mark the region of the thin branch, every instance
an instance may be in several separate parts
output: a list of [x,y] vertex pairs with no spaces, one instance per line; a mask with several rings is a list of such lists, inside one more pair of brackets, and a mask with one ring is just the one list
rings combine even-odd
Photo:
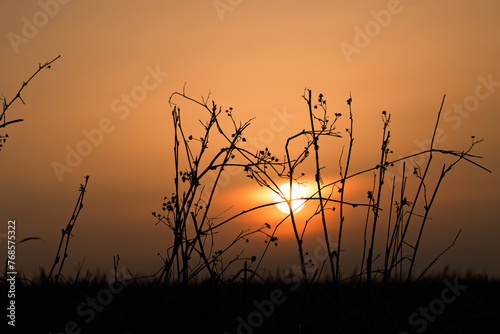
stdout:
[[455,238],[453,242],[436,257],[426,268],[419,276],[416,280],[417,281],[422,277],[423,277],[426,272],[431,268],[438,259],[452,247],[454,246],[462,230],[460,229]]
[[[39,64],[39,68],[37,70],[27,81],[23,82],[23,83],[17,93],[12,100],[8,103],[6,103],[6,99],[4,97],[3,100],[4,100],[2,113],[0,115],[0,121],[4,120],[3,121],[3,126],[0,127],[4,127],[10,123],[11,124],[14,122],[8,122],[7,123],[5,114],[7,110],[12,104],[16,99],[20,99],[24,105],[24,102],[21,96],[21,93],[23,90],[28,84],[41,70],[46,68],[49,69],[51,68],[51,64],[59,58],[60,58],[60,55],[50,61],[43,64],[44,65]],[[22,119],[14,121],[17,122],[22,121]]]

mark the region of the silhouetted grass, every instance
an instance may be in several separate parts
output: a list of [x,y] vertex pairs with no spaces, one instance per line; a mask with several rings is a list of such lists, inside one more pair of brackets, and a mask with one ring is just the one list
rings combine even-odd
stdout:
[[[105,276],[99,275],[89,281],[63,282],[48,284],[38,280],[32,283],[18,282],[17,297],[17,328],[47,333],[59,333],[69,321],[75,321],[84,333],[145,333],[157,328],[164,328],[169,333],[237,333],[238,317],[245,319],[256,310],[254,303],[269,299],[272,291],[281,290],[284,302],[275,306],[272,314],[264,318],[262,325],[254,329],[256,333],[300,333],[318,333],[398,333],[403,330],[415,333],[407,318],[421,307],[425,307],[442,293],[445,280],[454,281],[456,276],[437,275],[423,278],[409,287],[403,284],[386,287],[379,281],[371,286],[372,303],[366,304],[366,285],[359,285],[358,279],[340,283],[336,294],[330,281],[316,284],[311,295],[305,284],[301,285],[294,291],[292,283],[274,279],[259,283],[242,284],[228,283],[222,286],[211,283],[180,285],[158,285],[155,280],[131,282],[95,315],[95,319],[87,324],[84,317],[79,316],[76,311],[79,305],[98,295],[101,290],[108,288],[109,284]],[[460,284],[467,285],[467,289],[452,303],[446,305],[445,311],[427,326],[426,333],[493,333],[498,327],[500,308],[497,302],[500,297],[500,281],[477,275],[468,275],[457,279]],[[1,284],[2,296],[6,294],[5,285]]]

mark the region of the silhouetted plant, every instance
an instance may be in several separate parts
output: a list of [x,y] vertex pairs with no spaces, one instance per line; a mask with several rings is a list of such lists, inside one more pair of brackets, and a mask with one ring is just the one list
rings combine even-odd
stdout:
[[[255,230],[243,230],[226,247],[215,249],[214,236],[219,225],[214,224],[214,220],[209,215],[216,188],[225,167],[236,165],[229,162],[234,160],[238,143],[245,140],[243,132],[249,126],[250,121],[237,125],[232,116],[232,107],[224,111],[212,100],[212,106],[208,106],[209,95],[206,100],[197,101],[181,93],[176,92],[172,94],[169,101],[173,107],[172,116],[174,128],[174,190],[171,196],[165,196],[162,208],[163,213],[152,212],[158,223],[166,225],[173,233],[173,245],[167,248],[160,277],[166,283],[170,281],[187,284],[191,280],[204,271],[208,271],[211,280],[218,282],[223,280],[224,274],[230,265],[239,260],[245,260],[240,252],[234,259],[224,263],[223,256],[229,249],[239,241],[244,240],[248,241],[248,236],[255,233],[264,233],[265,225]],[[204,122],[200,121],[204,132],[201,137],[185,134],[181,120],[181,108],[171,100],[177,95],[200,106],[208,113],[208,121]],[[213,154],[208,149],[209,139],[219,134],[228,144]],[[210,171],[217,173],[212,189],[205,189],[204,181]],[[232,128],[227,130],[221,123],[220,118],[224,115],[229,118]],[[198,150],[193,146],[196,142],[198,146]],[[195,255],[198,261],[193,264]]]
[[[2,112],[0,115],[0,129],[12,124],[23,121],[23,119],[15,119],[7,122],[7,117],[6,112],[16,99],[20,99],[23,104],[25,103],[21,96],[21,92],[36,75],[43,69],[50,69],[53,62],[57,60],[60,56],[60,55],[48,62],[45,62],[42,66],[41,62],[36,72],[27,80],[23,83],[15,96],[7,104],[7,100],[4,95],[0,98],[3,102],[2,103]],[[0,133],[0,151],[8,137],[8,134],[2,135]]]
[[[54,276],[54,282],[57,283],[61,274],[64,263],[68,255],[69,240],[72,234],[71,234],[79,214],[83,207],[83,201],[89,177],[90,176],[85,176],[85,183],[80,185],[79,190],[80,194],[70,219],[65,229],[61,229],[61,238],[56,255],[53,265],[47,277],[48,282],[52,277],[54,270],[60,261],[59,268]],[[64,252],[61,259],[60,253],[65,239]]]
[[[164,214],[153,213],[158,221],[168,226],[174,232],[174,244],[168,248],[161,276],[167,282],[172,274],[172,268],[175,262],[177,276],[174,281],[187,282],[203,271],[208,271],[211,278],[220,281],[229,266],[239,260],[249,260],[240,253],[229,262],[222,261],[222,255],[239,241],[248,239],[248,235],[261,232],[266,237],[264,250],[259,257],[252,257],[251,265],[256,266],[238,271],[237,275],[251,273],[250,281],[256,274],[270,246],[278,242],[277,232],[282,223],[290,219],[298,249],[302,280],[307,284],[320,280],[325,262],[329,263],[331,278],[336,288],[341,280],[340,256],[345,215],[344,205],[367,208],[361,269],[358,275],[360,281],[365,277],[369,288],[372,281],[382,278],[386,286],[394,277],[398,282],[403,279],[404,264],[409,265],[406,280],[410,282],[424,228],[442,179],[458,162],[464,160],[489,171],[471,159],[479,158],[469,153],[479,141],[473,140],[469,149],[463,152],[438,149],[434,148],[434,139],[444,101],[443,99],[429,149],[391,161],[389,124],[392,116],[386,111],[381,112],[383,129],[380,158],[376,166],[350,174],[350,162],[354,144],[353,127],[352,96],[347,101],[350,125],[346,130],[349,141],[345,159],[343,147],[339,160],[340,179],[326,182],[321,174],[320,151],[319,141],[321,137],[342,138],[341,133],[334,128],[342,113],[329,113],[324,95],[319,93],[317,104],[313,102],[311,90],[306,89],[303,97],[307,104],[311,126],[288,138],[284,146],[286,158],[281,162],[267,147],[252,153],[240,144],[246,140],[243,133],[250,124],[250,120],[244,123],[237,123],[232,116],[233,108],[224,111],[213,102],[208,106],[209,97],[201,102],[177,92],[170,97],[179,96],[200,106],[208,112],[209,120],[201,123],[205,133],[200,137],[185,134],[181,122],[180,108],[175,104],[172,115],[174,123],[174,162],[176,174],[174,181],[175,192],[169,197],[165,197],[163,208]],[[243,230],[224,248],[215,250],[214,233],[224,225],[245,214],[276,204],[276,202],[268,203],[244,210],[216,224],[209,214],[217,185],[223,169],[230,166],[242,168],[248,177],[279,195],[288,206],[291,212],[278,222],[269,234],[264,230],[272,228],[268,223],[256,230]],[[310,157],[314,149],[314,193],[306,198],[306,202],[317,201],[318,205],[312,214],[304,220],[302,231],[298,229],[297,218],[292,209],[292,199],[287,199],[278,186],[279,179],[286,179],[290,185],[290,194],[293,183],[300,183],[300,178],[306,175],[297,168]],[[308,224],[316,216],[320,216],[328,255],[320,268],[316,268],[311,278],[308,273],[308,265],[305,260],[304,241]],[[399,163],[404,164],[399,197],[395,193],[397,179],[393,177],[389,204],[386,239],[381,267],[374,265],[381,254],[377,253],[376,236],[380,225],[387,171]],[[370,172],[374,173],[373,189],[367,192],[367,203],[353,203],[346,200],[345,191],[349,179]],[[445,165],[429,200],[427,196],[428,187],[425,182],[434,153],[453,156],[457,159],[450,165]],[[419,183],[410,203],[407,187],[406,161],[416,156],[430,154],[424,173],[417,164],[414,171]],[[219,134],[226,144],[210,157],[206,157],[208,140],[212,133]],[[304,149],[293,158],[290,152],[291,144],[302,137],[306,138]],[[408,231],[411,220],[422,219],[416,240],[411,241]],[[205,189],[203,179],[209,171],[217,172],[213,188]],[[328,202],[339,206],[339,220],[329,220],[325,212],[336,207],[327,207]],[[330,243],[329,228],[338,226],[337,244],[333,250]],[[232,127],[226,131],[221,120],[223,116],[228,118]],[[424,214],[417,214],[417,205],[423,196]],[[451,244],[422,272],[419,278],[436,262],[439,257],[455,243]],[[192,254],[197,254],[200,260],[196,266],[191,267]],[[181,167],[181,150],[187,164],[186,168]],[[193,149],[193,142],[199,143],[199,152]],[[404,254],[405,247],[411,248],[411,254]],[[203,192],[209,192],[204,201],[202,196]]]
[[[312,104],[311,92],[307,90],[304,98],[308,105],[312,131],[308,133],[304,130],[291,139],[303,134],[313,134],[302,154],[303,159],[297,159],[297,163],[301,163],[307,158],[311,146],[315,148],[316,165],[315,180],[318,188],[315,194],[311,195],[307,200],[316,200],[320,203],[313,215],[321,214],[321,219],[323,224],[326,244],[329,248],[327,227],[336,222],[327,222],[324,215],[325,207],[323,203],[325,199],[320,192],[328,188],[337,186],[339,194],[339,200],[332,199],[332,194],[325,200],[338,203],[340,211],[337,251],[328,250],[332,278],[336,287],[340,279],[340,257],[343,226],[344,221],[343,206],[347,204],[354,207],[361,206],[368,206],[368,212],[364,237],[364,250],[368,245],[368,252],[365,259],[365,250],[362,255],[362,264],[359,278],[365,276],[369,286],[375,272],[375,280],[382,276],[387,284],[390,280],[392,269],[399,265],[400,280],[402,277],[403,263],[408,260],[409,266],[406,281],[410,281],[423,230],[442,179],[459,161],[465,160],[489,172],[490,171],[472,160],[480,157],[470,154],[472,147],[482,141],[473,137],[471,146],[465,152],[436,149],[433,145],[444,101],[444,96],[432,137],[430,149],[394,160],[389,160],[389,155],[393,153],[389,147],[390,141],[390,134],[389,127],[391,115],[383,110],[381,114],[383,125],[383,132],[380,159],[379,163],[374,167],[348,175],[349,165],[354,142],[353,131],[352,96],[346,101],[349,108],[350,128],[345,130],[349,135],[349,144],[345,166],[341,166],[343,149],[339,161],[340,179],[329,183],[322,182],[320,171],[323,167],[318,162],[319,151],[317,143],[320,132],[316,132],[312,119],[319,121],[319,127],[324,131],[328,122],[328,117],[325,100],[323,94],[319,94],[317,106]],[[393,202],[396,179],[394,176],[391,195],[386,240],[384,266],[374,270],[372,266],[379,255],[375,255],[375,238],[381,210],[383,187],[386,177],[386,171],[390,168],[394,168],[396,163],[402,163],[404,171],[406,167],[406,161],[415,156],[430,154],[424,174],[420,177],[419,166],[415,167],[415,175],[419,176],[420,183],[412,202],[408,201],[406,184],[407,178],[403,172],[400,197],[400,202]],[[344,199],[346,180],[369,172],[375,172],[373,190],[367,192],[368,204],[349,203]],[[437,184],[432,193],[430,202],[427,198],[427,189],[424,182],[432,159],[432,152],[453,156],[457,158],[450,166],[444,166]],[[423,218],[416,241],[410,242],[407,233],[410,221],[419,217]],[[424,215],[415,214],[416,204],[422,196],[424,200]],[[423,275],[436,260],[455,243],[460,230],[452,244],[445,249],[422,273],[419,278]],[[289,168],[288,175],[290,180],[298,178],[293,174],[296,164]],[[395,204],[396,221],[391,230],[391,220],[393,208]],[[411,255],[404,255],[402,249],[406,244],[412,251]],[[323,109],[324,114],[321,118],[314,115],[313,110]],[[303,238],[297,238],[300,254],[302,251]],[[341,136],[330,128],[330,132],[322,134]],[[340,117],[341,113],[333,113],[335,118],[331,125]],[[370,213],[372,213],[371,224],[368,224]],[[287,164],[290,165],[290,158],[287,154]],[[304,277],[305,266],[301,263]],[[286,152],[289,141],[289,138],[285,147]],[[310,221],[311,217],[306,220],[306,225]],[[410,207],[409,211],[405,211],[405,207]],[[366,271],[363,266],[366,260]],[[369,235],[367,230],[371,226]],[[334,267],[331,262],[336,262]]]

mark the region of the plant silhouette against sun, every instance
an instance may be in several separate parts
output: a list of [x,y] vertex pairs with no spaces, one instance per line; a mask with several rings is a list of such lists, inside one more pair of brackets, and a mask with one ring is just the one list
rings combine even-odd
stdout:
[[[271,227],[265,223],[261,228],[253,230],[243,230],[230,242],[217,250],[214,236],[221,225],[215,225],[215,219],[209,215],[217,186],[224,168],[230,166],[245,166],[233,163],[235,156],[241,149],[237,148],[239,143],[246,141],[243,135],[244,130],[250,125],[250,121],[237,124],[232,115],[232,108],[224,110],[213,101],[210,107],[208,104],[210,93],[206,100],[198,101],[176,91],[170,98],[170,103],[173,107],[172,116],[174,128],[174,190],[171,195],[165,197],[161,213],[153,212],[153,216],[173,232],[173,244],[165,252],[159,280],[186,284],[204,272],[208,272],[211,281],[222,282],[226,271],[235,262],[241,260],[253,260],[255,257],[243,258],[241,252],[228,262],[223,262],[223,255],[238,242],[243,240],[248,242],[248,236],[257,233],[265,235],[268,240],[275,241],[278,240],[264,231]],[[206,112],[208,120],[201,123],[203,136],[187,135],[183,127],[181,108],[172,100],[179,97],[192,102]],[[268,164],[275,160],[266,150],[254,155],[259,166]],[[214,152],[209,150],[209,141],[216,140],[217,136],[228,144]],[[212,189],[205,188],[204,183],[212,171],[217,173]],[[224,115],[229,121],[229,127],[220,120]]]
[[[307,104],[310,123],[309,128],[289,137],[284,144],[285,156],[281,162],[267,147],[253,152],[246,149],[244,132],[250,125],[251,120],[239,124],[232,116],[233,108],[224,110],[208,97],[199,101],[186,96],[185,92],[175,92],[170,99],[174,128],[174,193],[165,199],[161,213],[152,212],[158,222],[166,225],[173,233],[173,245],[167,248],[159,280],[187,283],[203,272],[208,272],[210,279],[222,282],[229,267],[239,261],[245,261],[244,274],[251,272],[250,281],[255,276],[271,244],[278,245],[278,230],[285,221],[290,221],[297,246],[302,281],[308,286],[316,284],[323,275],[325,264],[330,268],[329,276],[336,290],[342,280],[340,263],[345,219],[345,206],[365,207],[367,211],[363,238],[364,243],[359,274],[346,279],[365,279],[369,288],[374,280],[382,279],[385,285],[391,282],[411,281],[424,228],[442,179],[458,162],[466,161],[490,172],[472,159],[481,158],[470,154],[473,147],[481,141],[473,139],[470,147],[464,151],[438,149],[434,147],[434,139],[445,97],[441,104],[429,149],[391,161],[391,134],[389,130],[391,115],[385,111],[381,112],[383,129],[379,161],[371,168],[351,173],[350,164],[354,146],[354,121],[351,95],[347,100],[349,114],[348,141],[347,150],[342,146],[338,169],[340,180],[326,180],[323,174],[326,167],[321,164],[320,141],[343,137],[335,126],[342,114],[329,112],[324,94],[318,94],[317,103],[313,101],[311,90],[306,89],[303,97]],[[245,229],[222,247],[216,247],[215,236],[226,225],[245,214],[277,204],[273,202],[246,209],[225,219],[211,213],[212,202],[216,199],[214,194],[223,171],[229,166],[240,168],[260,186],[269,189],[281,197],[290,211],[272,227],[267,221],[258,230]],[[312,158],[315,189],[304,201],[317,203],[315,210],[308,217],[299,219],[303,226],[300,230],[297,216],[292,209],[292,201],[280,190],[281,180],[286,179],[291,188],[309,173],[298,168]],[[321,223],[328,254],[319,268],[311,268],[307,260],[304,242],[307,228],[315,216]],[[181,120],[181,108],[171,100],[175,97],[180,97],[202,108],[207,114],[208,121],[200,122],[204,133],[201,137],[185,133]],[[352,178],[372,172],[374,183],[365,203],[355,203],[346,199],[346,187]],[[243,250],[229,261],[223,261],[223,255],[240,241],[248,241],[251,234],[264,235],[266,244],[260,256],[242,257]],[[414,164],[417,186],[414,195],[408,193],[408,177],[405,173],[407,162],[417,155],[429,155],[424,171]],[[432,188],[427,182],[433,155],[438,154],[455,157],[451,164],[444,165],[436,185]],[[387,180],[388,171],[398,164],[403,164],[402,180]],[[207,144],[217,136],[225,143],[221,148],[209,150]],[[436,257],[419,276],[417,280],[457,241],[460,230],[452,244]],[[377,245],[377,234],[386,225],[385,245]],[[214,185],[206,188],[208,172],[216,172]],[[338,220],[325,212],[338,208]],[[293,156],[290,147],[299,148],[302,142],[304,148]],[[389,208],[384,211],[384,197],[390,195]],[[419,226],[418,234],[410,233],[410,226]],[[385,192],[386,185],[391,183],[391,194]],[[396,195],[396,185],[398,181],[402,183]],[[331,240],[335,238],[337,242],[333,248]],[[247,268],[247,260],[252,262]],[[337,234],[331,234],[337,228]]]

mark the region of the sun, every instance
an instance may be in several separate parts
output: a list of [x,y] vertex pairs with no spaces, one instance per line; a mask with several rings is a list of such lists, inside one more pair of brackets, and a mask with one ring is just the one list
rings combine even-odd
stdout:
[[[301,210],[304,206],[305,198],[306,198],[305,187],[302,187],[296,184],[292,184],[292,190],[291,203],[292,211],[295,213]],[[286,183],[279,187],[282,194],[284,194],[286,199],[290,199],[290,184]],[[281,203],[277,203],[276,205],[278,209],[287,214],[291,213],[290,212],[288,204],[285,202]],[[278,193],[275,193],[274,196],[276,202],[281,202],[285,199]]]

